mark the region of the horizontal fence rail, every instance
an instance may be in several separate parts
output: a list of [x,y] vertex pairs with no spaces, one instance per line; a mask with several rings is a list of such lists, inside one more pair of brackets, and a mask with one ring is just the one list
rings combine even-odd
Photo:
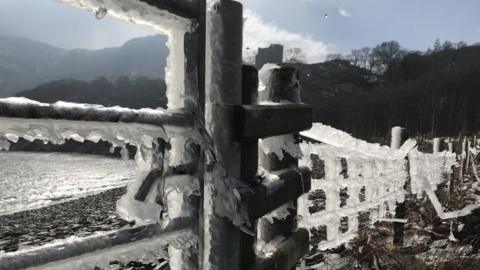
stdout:
[[159,126],[169,125],[176,126],[193,126],[195,118],[191,115],[186,114],[169,112],[163,110],[145,109],[137,110],[119,107],[105,107],[100,105],[82,104],[63,102],[59,102],[51,104],[43,103],[38,102],[24,98],[6,98],[0,100],[0,117],[4,117],[30,119],[45,119],[60,120],[83,121],[108,122],[115,123],[132,123],[145,124]]
[[21,269],[39,266],[46,265],[52,262],[59,262],[66,259],[71,260],[75,260],[75,258],[88,257],[88,254],[97,256],[103,252],[108,252],[115,249],[121,249],[129,246],[148,245],[148,243],[157,241],[162,238],[164,245],[177,242],[182,245],[194,238],[193,233],[196,222],[189,218],[178,218],[163,224],[153,224],[124,229],[112,232],[95,235],[88,237],[71,240],[64,240],[56,243],[7,254],[0,256],[0,269]]

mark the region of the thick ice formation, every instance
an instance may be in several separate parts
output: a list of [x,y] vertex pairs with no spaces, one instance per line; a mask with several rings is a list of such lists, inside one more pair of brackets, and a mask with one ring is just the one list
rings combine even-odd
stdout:
[[170,53],[167,59],[167,65],[165,69],[165,79],[167,86],[168,108],[173,109],[183,109],[185,104],[185,99],[189,98],[185,93],[186,86],[185,75],[185,34],[193,32],[198,26],[197,21],[180,17],[165,10],[162,10],[146,3],[146,1],[130,0],[56,0],[90,12],[95,13],[100,10],[106,10],[106,15],[116,19],[128,22],[151,29],[155,32],[168,35],[169,39],[166,45],[169,49]]
[[262,151],[266,154],[275,154],[281,161],[284,156],[284,152],[289,154],[295,158],[302,158],[302,153],[299,146],[295,141],[294,137],[291,133],[286,135],[283,135],[271,137],[264,139],[259,140],[259,146]]
[[[403,201],[406,193],[403,186],[410,175],[411,182],[411,192],[418,195],[426,192],[440,218],[447,219],[469,214],[474,209],[479,208],[480,204],[471,205],[457,211],[445,212],[434,192],[440,182],[448,180],[456,161],[455,154],[446,152],[431,154],[424,154],[415,149],[415,140],[409,140],[398,150],[359,140],[342,131],[315,122],[312,129],[301,133],[304,136],[309,137],[320,142],[319,144],[301,143],[301,149],[304,157],[300,160],[300,165],[308,166],[313,170],[324,170],[324,177],[320,179],[312,179],[312,192],[323,190],[325,194],[325,210],[310,214],[309,207],[313,205],[306,195],[301,197],[299,203],[300,225],[310,228],[315,228],[325,224],[327,228],[327,240],[320,243],[318,247],[321,250],[335,247],[355,237],[357,229],[359,212],[366,211],[370,212],[370,222],[385,220],[396,222],[407,222],[402,219],[394,219],[396,203]],[[343,233],[339,231],[341,217],[348,217],[348,230]],[[348,196],[345,205],[341,205],[340,190],[346,188]],[[314,164],[312,157],[315,155],[320,159],[323,165]],[[407,156],[411,171],[407,171]],[[360,193],[365,199],[360,200]],[[341,162],[343,158],[347,166]]]
[[384,159],[396,159],[405,157],[407,154],[416,144],[414,140],[409,140],[398,150],[393,150],[389,147],[378,144],[373,144],[353,137],[349,134],[326,125],[319,123],[314,123],[310,130],[301,132],[302,135],[327,144],[329,145],[356,151],[364,155],[376,157]]
[[[402,158],[398,159],[393,159],[398,153],[389,155],[385,158],[377,158],[378,148],[373,148],[375,153],[360,152],[357,144],[353,144],[356,149],[343,148],[326,144],[301,143],[301,147],[304,158],[300,160],[300,165],[308,166],[314,170],[311,158],[312,153],[324,161],[325,179],[312,179],[312,191],[324,190],[326,196],[325,203],[325,210],[311,214],[307,208],[312,205],[306,194],[299,200],[299,213],[301,217],[299,225],[309,228],[316,228],[325,224],[327,228],[327,241],[321,242],[318,248],[322,250],[335,247],[350,240],[356,236],[358,221],[358,213],[364,211],[370,211],[370,222],[375,222],[381,218],[394,216],[396,203],[404,201],[405,191],[403,187],[408,175],[406,169],[406,160]],[[348,217],[348,230],[343,233],[339,231],[341,217]],[[341,206],[340,190],[347,188],[348,197],[345,205]],[[359,195],[362,189],[365,189],[364,201],[360,201]],[[346,160],[347,168],[346,172],[341,160],[342,158]],[[346,146],[352,146],[345,138]],[[361,146],[365,149],[373,149],[369,147]],[[385,149],[381,151],[394,151],[390,149]]]
[[459,210],[445,212],[435,193],[438,184],[448,181],[452,171],[452,167],[457,164],[456,159],[456,155],[453,153],[445,152],[430,154],[425,154],[415,150],[409,153],[411,181],[412,193],[418,196],[425,192],[430,200],[436,211],[438,216],[442,219],[450,219],[468,215],[474,210],[480,207],[480,203],[469,205]]
[[137,25],[146,27],[156,32],[166,34],[172,31],[179,31],[190,30],[195,26],[191,20],[177,16],[167,11],[159,9],[146,3],[146,1],[130,0],[56,0],[58,1],[90,12],[95,13],[100,9],[106,9],[107,15],[113,18],[123,21],[133,23]]
[[[212,192],[211,197],[217,215],[229,218],[239,226],[249,222],[246,217],[245,208],[234,194],[231,189],[241,190],[246,188],[241,182],[229,177],[224,168],[222,159],[216,150],[211,139],[202,126],[175,126],[176,121],[170,121],[168,112],[158,110],[132,110],[118,107],[106,108],[102,106],[66,103],[46,104],[19,98],[0,100],[1,105],[6,109],[0,112],[9,117],[0,117],[0,141],[3,149],[8,149],[9,142],[15,142],[20,138],[32,141],[37,139],[56,144],[63,144],[67,138],[82,142],[86,140],[97,142],[101,140],[109,142],[116,146],[123,147],[127,144],[137,146],[137,152],[135,157],[137,174],[136,180],[129,185],[127,194],[118,202],[117,209],[120,215],[128,220],[134,220],[140,224],[160,221],[163,206],[158,203],[158,198],[163,196],[167,198],[169,217],[182,217],[192,212],[192,206],[183,203],[179,204],[180,200],[187,201],[189,195],[199,195],[200,185],[198,173],[203,173],[204,160],[206,168],[204,178]],[[120,123],[85,121],[80,117],[79,121],[64,120],[15,118],[14,116],[28,117],[24,111],[37,111],[47,112],[43,117],[53,116],[60,118],[55,112],[61,111],[60,115],[76,119],[76,115],[81,115],[86,112],[91,115],[97,113],[108,119],[121,119],[125,115],[141,116],[154,124]],[[137,201],[135,197],[140,187],[150,173],[156,171],[163,172],[158,177],[167,174],[164,180],[156,180],[145,201]],[[178,175],[168,175],[170,170],[177,171]],[[166,152],[161,148],[162,142],[166,143]],[[166,125],[161,125],[161,120],[165,120]],[[197,171],[188,171],[193,166]],[[194,150],[197,145],[199,152]]]
[[449,176],[452,172],[452,167],[457,164],[456,159],[456,155],[446,151],[439,153],[430,154],[422,153],[417,150],[414,150],[409,153],[411,185],[411,190],[412,194],[417,194],[417,196],[421,196],[423,191],[431,190],[434,191],[437,189],[437,185],[449,180]]

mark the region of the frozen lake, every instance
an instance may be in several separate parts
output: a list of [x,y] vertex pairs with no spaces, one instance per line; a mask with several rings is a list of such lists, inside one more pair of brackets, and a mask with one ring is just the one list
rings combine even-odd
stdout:
[[92,155],[57,153],[13,152],[0,152],[0,215],[46,206],[56,203],[101,192],[110,189],[124,186],[135,177],[135,162]]

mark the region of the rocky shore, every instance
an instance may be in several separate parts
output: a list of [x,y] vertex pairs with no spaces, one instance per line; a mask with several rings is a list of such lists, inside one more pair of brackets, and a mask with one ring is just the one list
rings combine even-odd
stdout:
[[[63,239],[73,236],[87,236],[100,231],[109,231],[132,225],[120,218],[115,211],[115,202],[125,193],[126,188],[122,187],[72,201],[57,204],[47,207],[27,211],[19,212],[9,215],[0,216],[0,254],[3,252],[7,253],[16,251],[25,248],[42,245],[58,239]],[[110,262],[110,269],[126,269],[139,270],[168,269],[168,264],[163,260],[159,260],[158,264],[154,265],[150,264],[146,265],[139,262],[135,262],[121,263],[116,261]]]

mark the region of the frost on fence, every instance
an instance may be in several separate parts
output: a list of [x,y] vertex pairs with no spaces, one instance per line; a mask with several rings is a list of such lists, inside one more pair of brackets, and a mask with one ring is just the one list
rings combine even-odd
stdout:
[[369,213],[369,222],[372,223],[380,219],[394,217],[396,202],[403,202],[405,195],[404,185],[407,178],[406,162],[404,158],[393,159],[389,158],[377,158],[370,154],[326,144],[318,144],[302,143],[301,146],[304,157],[301,161],[302,165],[309,166],[312,170],[312,191],[301,198],[299,203],[300,225],[306,227],[323,236],[318,245],[319,250],[333,248],[354,238],[359,227],[359,216],[362,212]]
[[147,4],[155,1],[127,0],[57,0],[57,1],[82,9],[86,10],[95,14],[100,11],[110,17],[130,23],[145,27],[157,33],[163,34],[168,36],[168,41],[166,45],[169,49],[169,53],[165,70],[165,81],[167,85],[168,109],[181,109],[187,107],[196,102],[194,93],[189,93],[188,86],[190,83],[186,74],[185,47],[186,43],[185,38],[185,34],[194,32],[198,26],[198,22],[194,19],[185,17],[175,14],[171,11],[162,9],[154,5],[168,5],[172,3],[162,3],[163,0],[153,4]]
[[312,191],[300,199],[299,208],[302,215],[300,224],[310,229],[315,241],[319,242],[318,249],[326,249],[335,247],[353,238],[358,228],[360,213],[363,220],[367,214],[370,223],[395,216],[396,202],[403,202],[406,192],[404,185],[410,175],[411,181],[411,193],[419,195],[426,193],[434,206],[440,219],[452,218],[468,214],[480,205],[471,205],[461,210],[449,212],[444,211],[434,192],[438,185],[448,180],[452,172],[452,167],[457,164],[455,154],[445,152],[430,154],[420,153],[415,147],[416,143],[413,139],[408,141],[398,150],[394,150],[388,147],[370,143],[357,139],[342,131],[320,124],[314,124],[312,129],[301,134],[319,142],[318,144],[302,143],[301,147],[304,157],[300,162],[312,169]]
[[394,150],[389,147],[381,145],[377,143],[369,143],[363,140],[357,139],[345,132],[320,123],[314,123],[310,130],[301,132],[300,134],[315,140],[329,145],[354,151],[362,155],[377,157],[383,159],[397,159],[404,158],[407,154],[416,144],[416,140],[409,140],[398,150]]
[[414,150],[409,153],[411,184],[411,193],[417,195],[417,197],[421,196],[423,191],[427,191],[430,190],[435,191],[438,185],[449,181],[453,166],[457,164],[456,159],[456,155],[453,153],[445,152],[430,154],[422,153],[417,150]]
[[412,193],[418,196],[424,193],[426,194],[434,207],[437,214],[441,219],[449,219],[469,215],[474,210],[480,207],[480,203],[471,204],[463,208],[463,209],[445,212],[440,202],[435,193],[438,185],[444,183],[448,185],[452,172],[452,167],[457,165],[456,159],[456,155],[453,153],[446,152],[430,154],[425,154],[415,150],[410,152],[409,156],[410,162],[410,169],[412,189]]
[[[134,220],[138,224],[164,223],[181,218],[196,218],[198,207],[195,203],[200,197],[200,179],[202,178],[213,191],[209,202],[214,205],[215,214],[231,219],[237,226],[248,222],[243,207],[231,191],[232,188],[243,189],[242,184],[226,174],[222,161],[204,127],[189,118],[189,114],[181,115],[159,110],[133,110],[117,107],[109,108],[97,105],[65,103],[45,104],[21,98],[0,99],[0,144],[4,150],[8,150],[10,144],[22,138],[29,141],[40,140],[46,143],[63,144],[68,138],[80,142],[88,141],[97,142],[102,140],[123,148],[128,144],[136,147],[136,180],[127,186],[127,192],[117,203],[117,210],[121,217],[127,220]],[[168,246],[169,254],[178,254],[179,250],[196,250],[196,235],[190,235],[195,238],[188,245]],[[178,263],[186,257],[174,256],[173,264]],[[191,223],[193,231],[197,224]],[[124,248],[130,249],[130,245]]]

